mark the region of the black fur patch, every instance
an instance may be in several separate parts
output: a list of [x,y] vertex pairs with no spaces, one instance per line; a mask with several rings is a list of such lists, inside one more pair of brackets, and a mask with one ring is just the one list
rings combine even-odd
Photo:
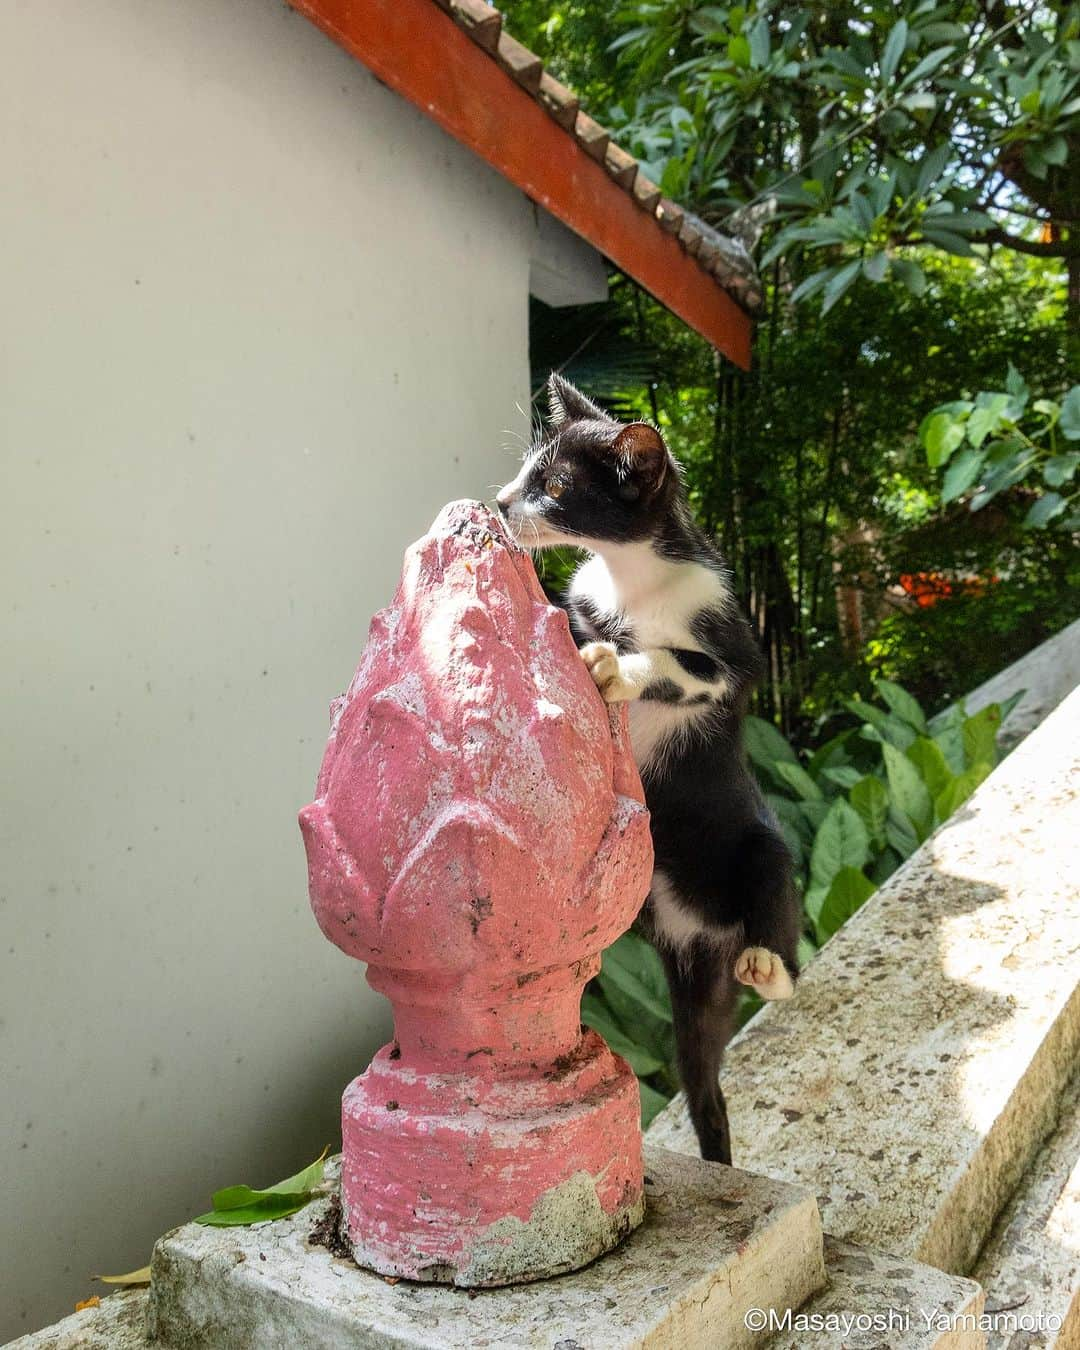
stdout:
[[711,682],[717,681],[721,673],[720,662],[702,652],[685,649],[670,649],[680,667],[692,676],[702,681]]
[[636,650],[625,622],[619,617],[604,612],[587,597],[565,597],[556,601],[567,611],[573,636],[579,646],[594,641],[606,641],[612,643],[622,655]]
[[677,704],[683,702],[683,691],[673,680],[662,678],[647,685],[643,690],[640,696],[643,700],[657,701],[667,704]]

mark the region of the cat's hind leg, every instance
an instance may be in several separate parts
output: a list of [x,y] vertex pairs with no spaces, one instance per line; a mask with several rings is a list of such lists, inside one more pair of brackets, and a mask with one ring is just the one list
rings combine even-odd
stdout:
[[703,1159],[731,1164],[731,1142],[725,1101],[718,1081],[723,1051],[731,1034],[737,987],[729,972],[730,954],[723,955],[700,940],[677,953],[660,946],[671,995],[679,1072]]
[[743,913],[744,946],[734,964],[735,979],[756,990],[764,1000],[786,999],[792,995],[797,974],[797,946],[801,923],[801,908],[792,880],[790,856],[781,836],[767,824],[759,823],[747,829],[737,844],[733,865],[733,886],[740,896]]

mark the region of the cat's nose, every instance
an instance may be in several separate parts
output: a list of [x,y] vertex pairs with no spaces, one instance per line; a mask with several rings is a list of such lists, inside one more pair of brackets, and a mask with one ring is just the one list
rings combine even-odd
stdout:
[[505,517],[508,513],[508,509],[513,499],[513,494],[512,490],[509,486],[504,488],[496,495],[495,502],[498,510],[501,515]]

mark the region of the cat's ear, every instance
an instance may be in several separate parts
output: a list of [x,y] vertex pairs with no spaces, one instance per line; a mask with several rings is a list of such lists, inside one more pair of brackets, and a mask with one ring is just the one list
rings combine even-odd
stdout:
[[594,420],[608,420],[605,413],[572,384],[556,372],[552,372],[547,383],[547,394],[552,424],[557,426],[569,421],[585,419]]
[[668,470],[669,460],[667,448],[659,431],[648,423],[640,422],[630,424],[622,428],[612,444],[612,449],[624,469],[650,492],[655,492],[663,483]]

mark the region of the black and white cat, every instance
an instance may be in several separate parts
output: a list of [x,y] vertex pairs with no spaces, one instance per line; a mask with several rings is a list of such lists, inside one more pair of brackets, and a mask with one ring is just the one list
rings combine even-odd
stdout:
[[563,603],[584,659],[605,701],[629,701],[630,739],[650,810],[655,859],[651,891],[638,923],[664,960],[672,1000],[680,1073],[704,1159],[731,1162],[727,1113],[718,1078],[740,981],[768,1000],[792,994],[800,920],[789,853],[746,765],[740,732],[750,689],[764,667],[761,653],[732,592],[729,570],[714,545],[694,523],[677,466],[658,431],[648,423],[619,424],[557,374],[550,381],[551,428],[529,449],[519,475],[497,495],[499,511],[522,544],[535,549],[574,544],[591,554],[576,570]]

